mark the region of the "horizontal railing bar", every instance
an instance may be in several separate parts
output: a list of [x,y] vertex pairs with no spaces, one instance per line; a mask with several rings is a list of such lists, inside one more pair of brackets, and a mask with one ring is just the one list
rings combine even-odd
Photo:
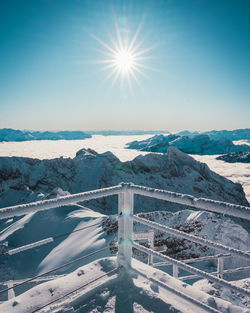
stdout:
[[223,274],[226,273],[232,273],[240,271],[249,270],[250,270],[250,266],[245,266],[247,267],[241,267],[233,269],[231,269],[223,270]]
[[43,273],[35,276],[24,281],[12,287],[7,288],[2,290],[0,290],[0,294],[1,294],[21,285],[23,285],[46,275],[61,269],[68,266],[72,264],[80,261],[85,259],[98,253],[106,250],[110,248],[110,246],[106,246],[106,247],[100,249],[83,256],[79,258],[73,260],[69,262],[57,267],[53,269]]
[[133,218],[135,222],[139,222],[140,223],[156,229],[173,235],[179,237],[192,241],[196,243],[216,249],[220,250],[245,259],[250,260],[250,254],[246,251],[244,251],[226,246],[209,240],[183,232],[184,231],[177,230],[168,226],[164,225],[151,221],[145,219],[134,215]]
[[0,209],[0,219],[11,218],[9,217],[20,216],[34,212],[46,210],[53,208],[70,205],[74,204],[74,203],[86,201],[99,198],[104,197],[115,195],[119,193],[122,188],[121,184],[116,186],[90,191],[69,195],[60,197],[53,199],[39,201],[20,205],[12,206]]
[[[52,280],[63,277],[64,277],[68,274],[59,274],[57,275],[53,275],[42,277],[40,277],[36,279],[32,279],[32,281],[33,282],[49,281]],[[13,283],[14,286],[27,280],[28,279],[30,279],[32,278],[28,278],[24,279],[14,280],[2,282],[0,282],[0,286],[8,285],[9,283],[9,282]]]
[[150,265],[154,266],[152,267],[165,266],[170,266],[171,265],[172,267],[172,263],[166,262],[157,262]]
[[0,254],[0,257],[7,255],[11,255],[15,254],[40,246],[50,243],[59,238],[84,230],[102,224],[100,222],[90,225],[74,230],[70,232],[65,233],[54,236],[49,237],[32,243],[15,248],[9,250],[4,252],[5,253]]
[[3,255],[12,255],[25,251],[29,250],[36,247],[44,245],[50,243],[54,241],[54,238],[52,237],[48,237],[48,238],[25,245],[20,247],[8,250],[6,253],[2,254]]
[[[200,257],[198,258],[184,259],[181,260],[182,262],[187,264],[192,263],[194,263],[202,261],[207,261],[216,259],[220,257],[222,257],[226,258],[231,257],[231,254],[216,254],[218,255],[208,256]],[[172,265],[172,264],[164,262],[160,262],[152,264],[152,266],[157,266],[168,265]]]
[[[131,190],[136,194],[142,195],[168,201],[185,205],[218,213],[225,214],[250,220],[250,209],[249,207],[203,198],[197,198],[191,195],[184,194],[163,190],[134,185],[131,183],[126,183],[126,188]],[[116,186],[84,192],[76,194],[60,197],[55,199],[45,200],[19,205],[4,208],[0,209],[0,219],[9,218],[15,216],[21,216],[33,212],[69,205],[76,203],[113,195],[118,194],[123,188],[122,184]]]
[[[183,277],[178,276],[178,279],[182,281],[189,280],[189,279],[193,279],[200,278],[200,276],[198,275],[189,275],[185,276],[181,276]],[[212,272],[208,274],[214,275],[218,274],[216,273],[218,272]]]
[[[228,274],[242,271],[249,270],[250,268],[250,266],[246,266],[248,267],[242,267],[233,269],[223,270],[223,275],[226,274]],[[178,279],[181,280],[187,280],[201,277],[198,275],[188,275],[186,276],[179,276]],[[208,274],[215,275],[220,274],[217,272],[212,272]]]
[[181,204],[186,205],[200,209],[217,213],[224,214],[245,219],[250,220],[250,207],[243,206],[209,199],[201,198],[197,198],[191,195],[178,193],[165,190],[156,189],[142,186],[135,185],[131,184],[129,188],[135,193],[141,195],[145,196],[159,199]]
[[140,245],[134,242],[133,247],[147,254],[150,254],[164,261],[166,261],[181,268],[186,271],[207,279],[219,284],[220,285],[237,292],[245,295],[249,297],[250,295],[250,291],[244,288],[239,287],[231,284],[225,280],[214,276],[199,269],[193,267],[178,260],[176,260],[168,256],[162,254]]

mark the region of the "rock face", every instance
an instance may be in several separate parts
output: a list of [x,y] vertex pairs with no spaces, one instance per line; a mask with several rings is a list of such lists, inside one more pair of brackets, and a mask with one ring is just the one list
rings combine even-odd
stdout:
[[78,140],[87,138],[91,138],[91,135],[86,133],[82,131],[60,131],[56,132],[46,131],[42,132],[38,131],[27,131],[17,130],[5,128],[6,129],[0,129],[0,142],[7,141],[20,141],[41,140]]
[[229,163],[233,163],[237,162],[244,163],[250,163],[250,152],[235,152],[233,153],[227,154],[220,156],[215,159],[220,160],[222,160]]
[[131,149],[135,149],[143,151],[147,151],[165,153],[170,148],[168,147],[174,146],[186,153],[191,154],[207,155],[220,154],[243,151],[250,151],[250,146],[246,145],[234,145],[232,141],[224,138],[215,139],[211,139],[208,135],[197,135],[193,137],[186,136],[172,135],[165,136],[163,135],[157,135],[153,137],[143,141],[136,141],[129,143],[127,148]]
[[[149,154],[145,156],[138,156],[134,160],[127,162],[122,162],[110,152],[99,154],[90,149],[82,149],[78,151],[74,159],[66,158],[60,158],[48,160],[44,160],[16,157],[0,157],[0,207],[12,205],[54,197],[54,196],[63,192],[76,193],[115,185],[123,181],[151,187],[189,194],[199,197],[209,198],[244,205],[248,205],[241,185],[234,183],[227,179],[211,171],[207,165],[196,160],[174,147],[170,147],[167,154],[162,155],[158,154]],[[146,199],[138,196],[135,202],[136,206],[142,210],[146,211],[163,207],[176,207],[173,204],[153,199]],[[111,197],[95,202],[95,208],[103,208],[117,213],[117,200]]]

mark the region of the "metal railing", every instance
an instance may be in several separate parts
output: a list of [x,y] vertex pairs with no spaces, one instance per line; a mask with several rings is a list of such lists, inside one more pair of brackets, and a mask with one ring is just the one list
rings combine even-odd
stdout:
[[[153,256],[162,260],[161,265],[172,264],[173,268],[173,276],[179,279],[185,279],[178,277],[178,268],[181,268],[195,275],[185,277],[188,279],[196,277],[203,277],[215,282],[220,285],[248,296],[250,296],[250,292],[243,288],[238,287],[223,279],[223,273],[230,270],[224,270],[224,259],[234,255],[246,260],[250,260],[250,252],[229,247],[225,245],[180,231],[162,224],[156,223],[140,217],[134,214],[134,194],[168,201],[212,212],[250,220],[250,208],[244,206],[201,198],[197,198],[189,195],[135,185],[131,183],[122,183],[116,186],[61,197],[54,199],[41,201],[20,205],[0,209],[0,219],[4,219],[16,216],[21,216],[33,212],[64,206],[78,204],[76,203],[109,196],[118,195],[118,267],[131,268],[132,250],[134,248],[143,252],[149,255],[149,264],[152,264],[152,258]],[[218,258],[217,273],[208,273],[187,264],[195,263],[198,259],[192,259],[181,261],[173,259],[154,250],[154,241],[152,233],[146,236],[150,243],[151,248],[146,248],[132,240],[136,240],[144,239],[145,234],[135,234],[133,231],[133,222],[140,223],[154,229],[200,244],[213,248],[224,253],[206,257],[200,257],[199,261]],[[54,241],[55,237],[49,237],[34,243],[21,247],[10,250],[5,253],[11,255],[15,253],[19,253],[42,244],[47,244]],[[13,284],[0,293],[8,291],[14,288]],[[249,269],[249,267],[234,269],[239,270]],[[36,280],[37,276],[31,279]],[[155,267],[160,265],[156,263]]]

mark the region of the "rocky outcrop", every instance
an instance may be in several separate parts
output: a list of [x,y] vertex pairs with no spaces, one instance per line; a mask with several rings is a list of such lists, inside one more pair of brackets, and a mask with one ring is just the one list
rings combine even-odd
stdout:
[[222,160],[229,163],[234,163],[238,162],[243,163],[250,163],[250,152],[236,152],[228,154],[227,154],[220,156],[215,159],[220,160]]
[[132,149],[136,149],[141,151],[145,151],[165,153],[170,148],[168,147],[174,146],[186,153],[191,154],[205,155],[222,154],[234,152],[245,151],[250,151],[250,146],[246,145],[234,145],[232,141],[228,139],[222,138],[216,139],[212,139],[207,135],[202,134],[191,137],[187,136],[171,135],[166,136],[162,135],[157,135],[153,137],[143,141],[134,141],[128,144],[126,148]]

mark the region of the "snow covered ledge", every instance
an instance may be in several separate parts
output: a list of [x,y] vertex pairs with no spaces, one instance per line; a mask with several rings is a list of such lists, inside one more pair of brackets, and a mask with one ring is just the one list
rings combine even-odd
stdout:
[[132,262],[132,267],[137,275],[144,279],[134,278],[134,284],[157,294],[158,296],[167,303],[171,304],[171,306],[183,313],[192,313],[197,312],[201,313],[206,312],[240,313],[250,313],[249,308],[236,306],[227,301],[212,296],[191,285],[189,285],[157,269],[133,259]]
[[[104,287],[105,285],[114,281],[117,279],[117,266],[115,257],[110,257],[97,260],[84,266],[79,268],[73,272],[63,277],[55,279],[32,288],[20,295],[5,302],[0,305],[0,313],[14,313],[53,312],[59,308],[66,308],[77,305],[77,302],[81,300],[84,304],[84,299],[94,293],[99,289]],[[54,301],[55,302],[47,306],[46,305]]]
[[[79,312],[78,309],[82,312],[103,312],[106,308],[110,312],[142,312],[146,311],[157,312],[169,312],[167,311],[188,313],[199,312],[199,313],[208,312],[249,313],[250,311],[245,308],[232,305],[231,303],[211,296],[190,285],[184,283],[157,269],[151,267],[132,258],[132,268],[128,272],[123,268],[118,275],[115,271],[117,264],[115,258],[111,257],[98,260],[88,264],[61,278],[41,284],[18,296],[0,305],[0,312],[17,313],[47,312],[54,313],[70,313]],[[55,302],[48,306],[44,307],[47,303]],[[62,296],[69,294],[66,298]],[[72,289],[77,291],[72,293]],[[63,298],[56,302],[58,298]]]

